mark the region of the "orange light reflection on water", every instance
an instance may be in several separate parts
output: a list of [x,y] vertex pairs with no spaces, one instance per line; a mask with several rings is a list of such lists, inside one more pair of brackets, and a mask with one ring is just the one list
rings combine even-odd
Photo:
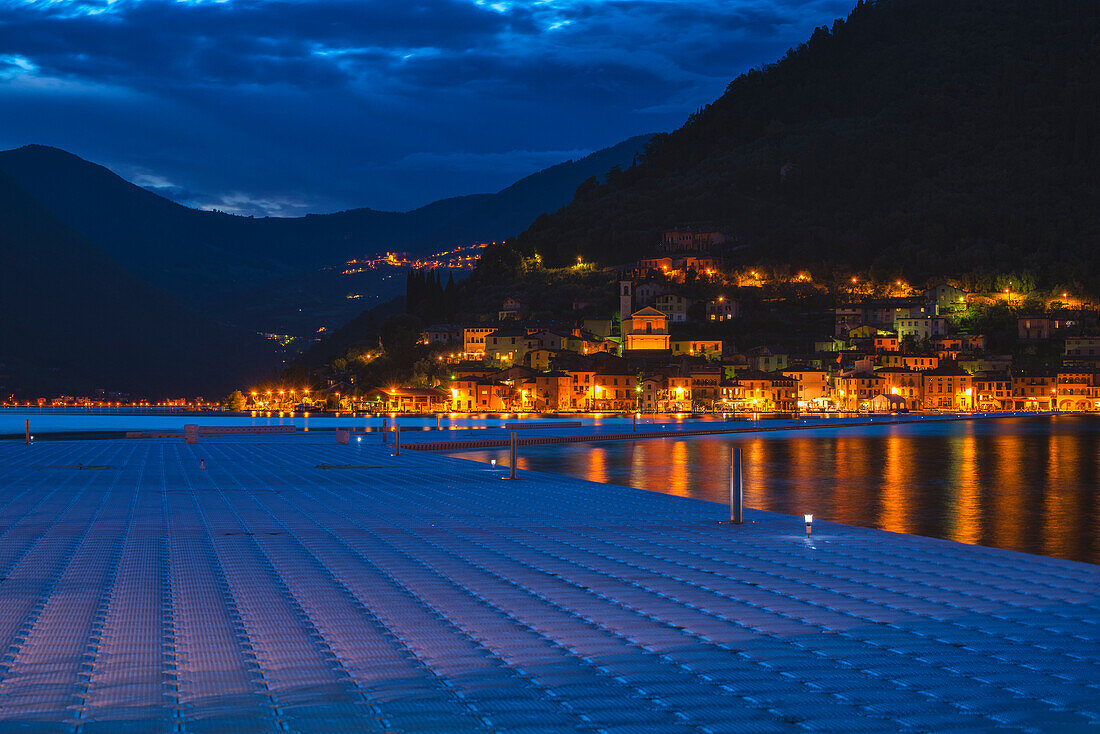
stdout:
[[[727,503],[733,447],[742,448],[744,500],[748,508],[798,515],[811,512],[822,519],[1091,562],[1100,563],[1100,421],[1093,417],[1059,419],[1025,418],[994,422],[961,422],[931,426],[892,426],[879,429],[741,435],[718,438],[665,439],[591,445],[523,447],[520,467]],[[505,458],[506,452],[482,455]]]
[[1075,468],[1080,459],[1082,436],[1073,434],[1058,434],[1051,437],[1050,448],[1047,457],[1047,484],[1044,490],[1042,500],[1043,549],[1046,554],[1063,557],[1070,557],[1074,551],[1073,538],[1059,531],[1064,526],[1073,523],[1075,518],[1089,511],[1086,494],[1073,492],[1069,489],[1076,480]]
[[981,504],[981,490],[976,470],[976,446],[973,434],[973,424],[965,424],[962,435],[952,438],[949,443],[950,450],[949,463],[953,470],[949,483],[952,511],[948,516],[952,526],[948,532],[950,539],[971,544],[980,542],[983,526],[983,518]]
[[602,447],[594,447],[590,453],[589,458],[589,469],[586,477],[589,481],[600,482],[608,482],[607,467],[607,451]]
[[987,512],[990,516],[989,531],[986,536],[987,540],[1000,547],[1019,549],[1023,547],[1027,519],[1025,512],[1025,496],[1028,488],[1024,483],[1027,470],[1033,467],[1034,456],[1030,456],[1022,436],[1010,434],[998,437],[993,443],[993,454],[997,463],[995,478],[988,489],[992,490],[987,503]]
[[885,459],[881,478],[882,488],[878,526],[889,531],[901,533],[912,533],[915,529],[911,515],[910,498],[914,489],[915,463],[911,445],[894,428],[886,442]]

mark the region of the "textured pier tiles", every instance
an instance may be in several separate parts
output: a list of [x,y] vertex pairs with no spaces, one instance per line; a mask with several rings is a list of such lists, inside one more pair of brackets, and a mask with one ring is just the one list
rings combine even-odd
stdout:
[[1100,574],[1095,566],[823,523],[807,538],[798,518],[750,512],[745,527],[720,526],[725,508],[683,498],[532,473],[513,483],[484,465],[416,452],[396,458],[374,441],[340,446],[323,435],[200,441],[106,441],[0,445],[0,731],[199,732],[695,732],[1100,731]]

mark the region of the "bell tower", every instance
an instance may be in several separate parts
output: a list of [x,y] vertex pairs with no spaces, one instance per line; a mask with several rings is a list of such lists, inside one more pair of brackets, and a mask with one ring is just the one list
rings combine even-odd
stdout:
[[624,335],[629,332],[629,326],[631,315],[633,311],[633,285],[632,281],[620,281],[620,304],[621,334]]

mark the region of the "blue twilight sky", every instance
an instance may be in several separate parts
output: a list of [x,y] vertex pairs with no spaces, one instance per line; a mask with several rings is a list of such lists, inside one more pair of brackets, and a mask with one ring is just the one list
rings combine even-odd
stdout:
[[139,184],[189,205],[253,214],[293,215],[362,206],[403,211],[446,196],[498,190],[528,173],[642,133],[675,129],[696,108],[715,99],[738,72],[774,60],[820,25],[847,14],[851,0],[210,0],[0,0],[0,149],[42,142],[106,165]]

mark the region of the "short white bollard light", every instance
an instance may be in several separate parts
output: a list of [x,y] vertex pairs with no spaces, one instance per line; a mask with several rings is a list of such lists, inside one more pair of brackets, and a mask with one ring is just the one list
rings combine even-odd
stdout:
[[497,459],[491,459],[491,464],[492,470],[494,470],[495,471],[497,463]]
[[812,532],[813,514],[805,514],[804,518],[806,526],[806,534],[810,535]]

